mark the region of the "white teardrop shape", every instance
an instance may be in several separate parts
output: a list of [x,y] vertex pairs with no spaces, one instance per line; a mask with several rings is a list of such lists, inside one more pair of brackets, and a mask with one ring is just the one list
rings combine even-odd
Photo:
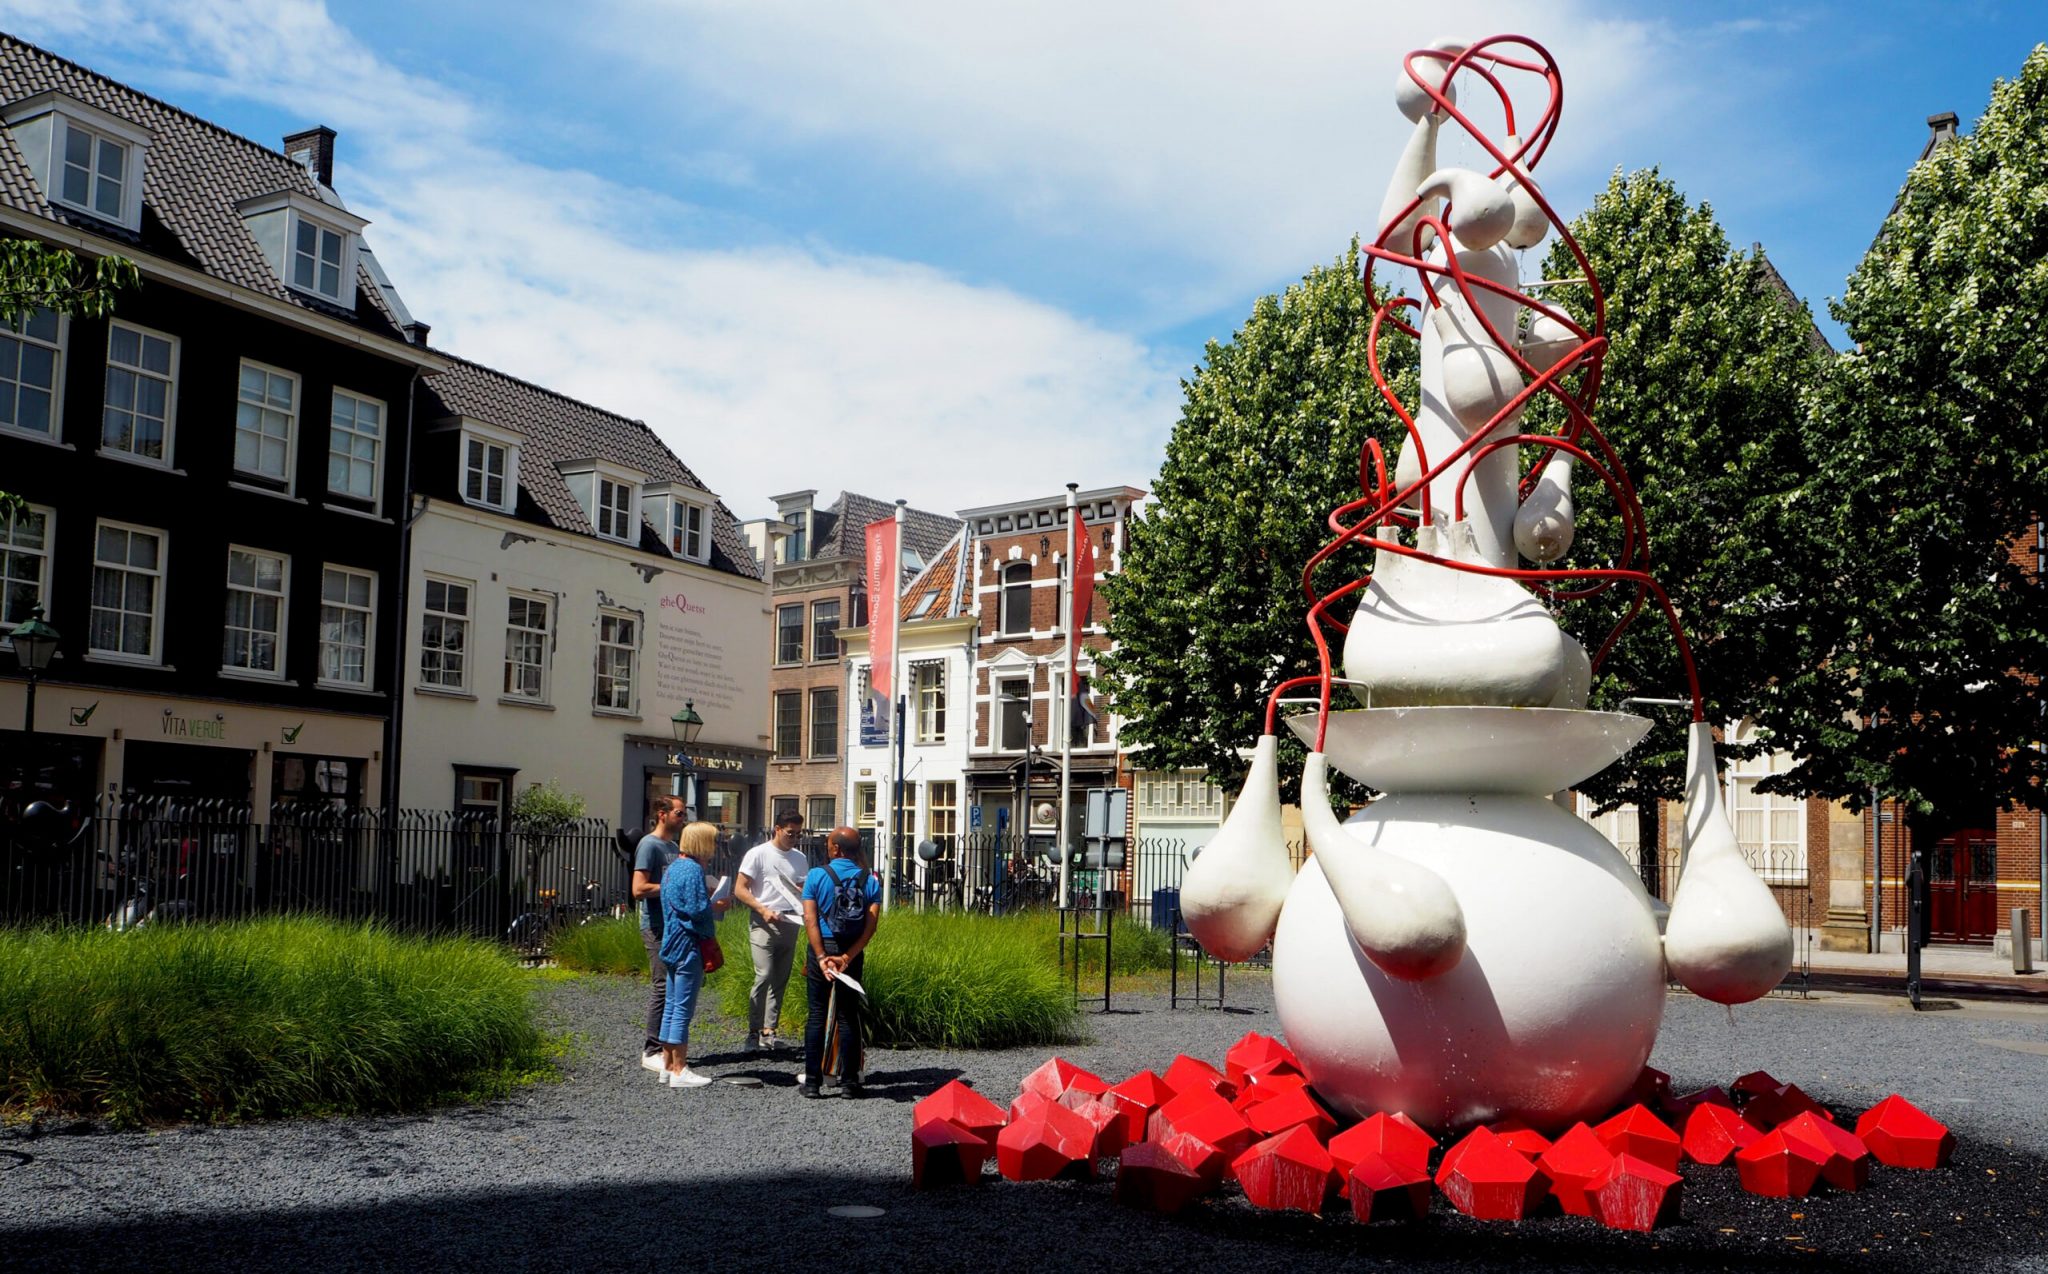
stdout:
[[1590,657],[1581,642],[1569,633],[1560,633],[1564,649],[1563,672],[1556,695],[1549,706],[1553,708],[1580,711],[1585,710],[1589,698],[1591,675]]
[[1445,879],[1423,866],[1374,848],[1346,832],[1330,808],[1325,755],[1311,752],[1304,766],[1301,791],[1304,830],[1351,934],[1369,960],[1392,977],[1410,981],[1428,980],[1452,970],[1463,957],[1467,937],[1463,912]]
[[1269,734],[1259,738],[1243,790],[1221,828],[1188,867],[1181,889],[1179,909],[1190,932],[1212,956],[1227,961],[1245,961],[1258,953],[1270,940],[1294,876],[1282,824],[1277,767],[1277,737]]
[[1462,247],[1481,250],[1495,246],[1503,240],[1514,223],[1515,209],[1507,191],[1481,173],[1466,168],[1444,168],[1431,174],[1418,185],[1416,193],[1424,197],[1447,197],[1450,201],[1448,228]]
[[1581,338],[1564,324],[1547,314],[1538,311],[1533,313],[1526,328],[1519,337],[1520,351],[1539,373],[1549,370],[1581,344]]
[[1744,1003],[1764,996],[1781,982],[1793,963],[1793,939],[1780,907],[1745,859],[1723,809],[1710,725],[1695,722],[1690,728],[1684,821],[1684,854],[1678,886],[1665,927],[1664,949],[1667,966],[1676,981],[1701,997],[1724,1004]]
[[[1442,338],[1441,379],[1444,403],[1468,435],[1482,428],[1523,390],[1525,383],[1513,360],[1489,337],[1461,296],[1441,292],[1442,303],[1431,311],[1432,320]],[[1502,430],[1520,416],[1519,412],[1500,422]]]
[[1413,255],[1416,247],[1413,236],[1416,225],[1423,216],[1436,215],[1438,200],[1422,199],[1409,214],[1396,223],[1393,218],[1416,199],[1415,188],[1436,166],[1437,137],[1443,117],[1432,115],[1421,118],[1415,126],[1391,174],[1378,220],[1384,234],[1382,240],[1389,249],[1404,255]]
[[[1404,64],[1398,75],[1395,93],[1396,106],[1410,122],[1420,120],[1436,109],[1434,102],[1411,75]],[[1430,79],[1432,84],[1441,78],[1445,63],[1429,58],[1423,58],[1416,61],[1416,72]],[[1431,47],[1456,55],[1466,47],[1463,43],[1449,40],[1438,40]],[[1455,106],[1457,96],[1456,87],[1453,83],[1445,85],[1444,96]]]
[[1575,510],[1570,488],[1573,457],[1563,452],[1555,452],[1545,464],[1536,484],[1517,510],[1514,527],[1516,549],[1525,559],[1540,564],[1549,564],[1562,559],[1571,547],[1575,534]]
[[[1500,177],[1514,208],[1514,218],[1504,240],[1515,249],[1527,249],[1541,243],[1551,228],[1548,218],[1529,192],[1522,176],[1511,170]],[[1507,138],[1506,153],[1512,155],[1520,146],[1520,139],[1511,135]]]
[[[1418,446],[1412,438],[1403,442],[1396,458],[1393,480],[1396,490],[1406,489],[1414,484],[1421,478],[1423,471]],[[1409,504],[1419,509],[1421,502],[1420,492],[1410,497]]]

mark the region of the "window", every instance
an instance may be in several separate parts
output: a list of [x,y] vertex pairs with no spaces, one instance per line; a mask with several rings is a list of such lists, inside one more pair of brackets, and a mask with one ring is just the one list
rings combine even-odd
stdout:
[[176,374],[177,344],[173,338],[117,320],[110,324],[100,447],[105,451],[165,465],[170,464],[171,407]]
[[810,755],[815,758],[838,757],[840,733],[839,690],[835,688],[813,689],[810,693],[811,722],[810,727]]
[[423,686],[460,691],[467,686],[467,650],[471,610],[471,584],[430,577],[425,582],[422,611],[420,682]]
[[1595,814],[1596,802],[1581,794],[1575,797],[1577,813],[1618,849],[1631,868],[1640,873],[1641,869],[1640,824],[1637,805],[1625,804],[1603,814]]
[[319,634],[319,681],[334,685],[366,688],[370,684],[371,667],[370,652],[376,579],[372,574],[343,567],[327,566],[323,568]]
[[56,197],[59,201],[119,223],[126,224],[129,184],[131,180],[130,149],[126,143],[65,120],[62,125],[63,140],[56,179]]
[[460,812],[473,816],[495,819],[502,818],[505,808],[506,780],[503,776],[469,773],[458,774],[457,797]]
[[508,495],[512,489],[510,474],[511,448],[506,444],[488,439],[464,435],[464,477],[463,494],[466,501],[501,510],[509,509]]
[[907,618],[915,620],[925,617],[931,610],[938,599],[939,595],[937,590],[926,591],[918,600]]
[[508,598],[503,693],[506,697],[523,701],[543,703],[547,701],[547,677],[550,601],[541,597],[515,594]]
[[801,663],[803,656],[804,608],[802,604],[794,604],[777,607],[777,632],[776,663],[781,664]]
[[116,658],[160,663],[159,641],[165,545],[162,532],[104,521],[97,525],[88,643],[90,652]]
[[284,673],[281,659],[288,566],[283,555],[231,547],[228,556],[226,609],[223,638],[223,669],[279,677]]
[[914,741],[919,744],[935,744],[944,742],[946,729],[945,668],[943,662],[920,662],[911,668],[916,709],[916,732]]
[[638,621],[633,615],[602,610],[599,614],[596,675],[594,702],[599,710],[629,712],[633,710],[636,672]]
[[786,814],[799,813],[799,799],[795,796],[773,796],[771,800],[771,820],[770,825],[774,826]]
[[999,747],[1006,751],[1024,751],[1031,738],[1029,683],[1021,679],[998,682],[998,710],[1000,714],[1000,732]]
[[596,504],[594,524],[598,534],[605,537],[629,542],[637,538],[633,533],[634,488],[630,485],[599,476],[596,482]]
[[342,294],[344,236],[334,230],[297,215],[294,219],[294,239],[289,281],[293,287],[339,302]]
[[774,742],[776,759],[795,760],[801,758],[801,735],[802,697],[800,691],[778,691],[774,697]]
[[819,662],[837,660],[841,654],[841,644],[836,636],[840,621],[841,603],[836,599],[812,602],[811,615],[811,658]]
[[289,486],[298,383],[298,377],[244,359],[241,364],[235,434],[234,465],[237,470]]
[[792,529],[784,544],[784,562],[801,562],[807,558],[807,513],[799,511],[789,514],[783,519]]
[[1012,563],[1003,567],[1000,600],[999,633],[1003,635],[1028,634],[1031,630],[1030,614],[1032,597],[1031,566],[1027,563]]
[[676,556],[695,561],[708,560],[708,542],[705,529],[706,511],[705,506],[682,500],[672,500],[671,505],[671,517],[670,550]]
[[0,326],[0,427],[55,441],[58,433],[57,395],[59,380],[62,323],[56,312],[40,306],[27,315],[18,329]]
[[830,796],[813,796],[806,799],[806,826],[809,831],[822,834],[836,826],[836,800]]
[[855,827],[860,828],[874,828],[877,824],[877,784],[870,782],[856,783],[854,794],[855,808]]
[[366,501],[375,502],[379,484],[379,459],[383,429],[384,403],[336,388],[331,409],[328,490],[332,493]]
[[[1797,761],[1791,753],[1765,752],[1748,760],[1731,761],[1728,765],[1728,803],[1736,837],[1750,863],[1768,883],[1797,883],[1806,880],[1805,810],[1803,798],[1757,792],[1757,784],[1770,776],[1791,770]],[[1753,728],[1746,721],[1727,733],[1730,745],[1741,746],[1758,742]]]
[[0,522],[0,624],[9,630],[30,618],[31,609],[41,605],[47,612],[52,511],[38,506],[29,506]]
[[942,852],[954,849],[957,832],[957,784],[953,781],[934,781],[928,783],[928,835],[939,847]]

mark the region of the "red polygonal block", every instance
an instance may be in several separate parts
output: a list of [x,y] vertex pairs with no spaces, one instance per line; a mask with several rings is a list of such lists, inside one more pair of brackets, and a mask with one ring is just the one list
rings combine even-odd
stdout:
[[1230,1166],[1252,1205],[1269,1210],[1293,1210],[1321,1216],[1323,1205],[1334,1185],[1334,1163],[1321,1142],[1306,1127],[1298,1126],[1258,1142],[1236,1157]]
[[1118,1203],[1166,1214],[1178,1213],[1191,1201],[1211,1188],[1212,1183],[1197,1169],[1159,1143],[1139,1142],[1125,1147],[1121,1154],[1112,1196]]
[[1024,1092],[1011,1102],[1008,1112],[1009,1122],[1013,1124],[1039,1108],[1048,1105],[1060,1104],[1038,1092]]
[[1147,1069],[1112,1087],[1099,1099],[1113,1105],[1126,1119],[1126,1142],[1135,1143],[1145,1139],[1149,1116],[1171,1098],[1172,1092],[1155,1072]]
[[1551,1140],[1519,1119],[1507,1118],[1488,1125],[1488,1129],[1516,1150],[1533,1161],[1552,1146]]
[[1892,1167],[1930,1169],[1946,1165],[1953,1151],[1955,1138],[1948,1128],[1898,1094],[1892,1094],[1858,1117],[1855,1132],[1878,1162]]
[[1326,1141],[1335,1130],[1335,1121],[1305,1088],[1296,1088],[1257,1103],[1241,1113],[1255,1134],[1262,1137],[1271,1137],[1294,1127],[1306,1127],[1319,1141]]
[[1745,1190],[1765,1197],[1800,1198],[1810,1193],[1828,1156],[1827,1152],[1803,1139],[1789,1138],[1780,1130],[1773,1130],[1734,1155],[1740,1182]]
[[1718,1086],[1709,1086],[1691,1093],[1671,1096],[1664,1106],[1674,1119],[1682,1122],[1700,1105],[1712,1104],[1734,1109],[1734,1102],[1727,1092]]
[[1176,1056],[1163,1077],[1166,1084],[1177,1095],[1187,1095],[1190,1091],[1205,1090],[1227,1099],[1235,1094],[1236,1088],[1222,1073],[1205,1061],[1183,1054]]
[[1241,1084],[1254,1086],[1285,1077],[1305,1079],[1305,1075],[1298,1062],[1290,1057],[1271,1061],[1248,1069],[1244,1074]]
[[1817,1116],[1811,1112],[1804,1112],[1785,1122],[1779,1129],[1788,1139],[1797,1138],[1811,1142],[1829,1154],[1820,1169],[1822,1179],[1837,1189],[1854,1192],[1868,1183],[1870,1172],[1870,1153],[1865,1143],[1853,1133]]
[[1008,1120],[1003,1109],[971,1087],[956,1078],[916,1104],[913,1110],[913,1125],[941,1118],[991,1143]]
[[1698,1163],[1713,1165],[1724,1163],[1733,1154],[1757,1141],[1764,1134],[1731,1108],[1710,1103],[1703,1103],[1693,1108],[1686,1119],[1681,1141],[1685,1156]]
[[[1197,1086],[1192,1091],[1174,1096],[1149,1117],[1147,1127],[1149,1139],[1157,1140],[1174,1131],[1189,1131],[1182,1125],[1206,1112],[1222,1111],[1223,1115],[1209,1114],[1209,1119],[1216,1122],[1206,1124],[1195,1135],[1203,1135],[1214,1144],[1221,1144],[1218,1138],[1238,1134],[1237,1142],[1223,1147],[1234,1156],[1256,1139],[1242,1116],[1222,1096]],[[1212,1131],[1216,1136],[1205,1136]]]
[[1752,1125],[1764,1130],[1772,1129],[1803,1113],[1812,1113],[1832,1123],[1833,1116],[1795,1084],[1788,1083],[1775,1090],[1756,1097],[1743,1107],[1742,1114]]
[[1739,1100],[1746,1100],[1773,1092],[1784,1086],[1766,1071],[1756,1070],[1745,1074],[1737,1078],[1730,1086],[1730,1092]]
[[1299,1072],[1283,1063],[1276,1064],[1245,1073],[1245,1080],[1232,1100],[1232,1104],[1242,1111],[1260,1102],[1285,1092],[1309,1088],[1308,1082]]
[[1357,1164],[1376,1154],[1396,1164],[1412,1167],[1426,1174],[1429,1170],[1429,1161],[1436,1148],[1436,1141],[1403,1113],[1376,1113],[1331,1139],[1327,1147],[1336,1163],[1340,1178],[1347,1178]]
[[1676,1171],[1681,1155],[1681,1141],[1678,1134],[1660,1120],[1645,1106],[1637,1104],[1597,1126],[1593,1131],[1613,1154],[1628,1153],[1670,1171]]
[[1299,1063],[1292,1051],[1278,1041],[1257,1032],[1248,1032],[1227,1050],[1225,1057],[1225,1076],[1233,1085],[1243,1086],[1247,1072],[1277,1062],[1284,1062],[1299,1070]]
[[1431,1197],[1431,1181],[1426,1169],[1409,1162],[1392,1160],[1376,1152],[1366,1155],[1350,1168],[1340,1192],[1349,1197],[1354,1217],[1363,1224],[1378,1220],[1418,1220],[1427,1214]]
[[1229,1170],[1233,1156],[1199,1138],[1185,1134],[1169,1132],[1153,1143],[1179,1160],[1202,1179],[1208,1188],[1216,1188]]
[[1461,1212],[1482,1220],[1521,1220],[1533,1214],[1549,1190],[1548,1180],[1537,1166],[1483,1127],[1475,1129],[1447,1152],[1436,1176],[1436,1185]]
[[1037,1093],[1049,1099],[1071,1106],[1107,1091],[1109,1085],[1098,1076],[1062,1058],[1054,1057],[1026,1076],[1020,1084],[1020,1093]]
[[1089,1123],[1095,1132],[1090,1155],[1096,1159],[1115,1158],[1129,1141],[1127,1117],[1113,1105],[1098,1097],[1069,1107]]
[[994,1148],[989,1140],[942,1119],[933,1118],[917,1124],[913,1132],[913,1186],[917,1189],[930,1189],[946,1185],[979,1183],[985,1161]]
[[1594,1206],[1588,1193],[1596,1182],[1604,1177],[1612,1166],[1615,1156],[1588,1125],[1581,1122],[1574,1125],[1540,1155],[1536,1163],[1549,1180],[1551,1192],[1564,1212],[1574,1215],[1594,1216]]
[[998,1167],[1004,1177],[1013,1181],[1046,1180],[1064,1176],[1093,1178],[1095,1169],[1092,1153],[1097,1130],[1089,1121],[1071,1108],[1041,1098],[1028,1112],[1003,1129],[996,1142]]
[[[1174,1113],[1166,1125],[1169,1133],[1194,1137],[1222,1151],[1227,1160],[1233,1160],[1257,1139],[1256,1134],[1241,1115],[1220,1099],[1213,1099],[1188,1111]],[[1172,1110],[1174,1104],[1170,1103],[1164,1110]]]
[[1646,1232],[1678,1219],[1682,1198],[1682,1178],[1678,1175],[1626,1152],[1615,1156],[1609,1169],[1589,1190],[1597,1219],[1610,1228]]
[[1671,1097],[1671,1080],[1668,1074],[1660,1070],[1644,1066],[1623,1098],[1626,1102],[1645,1105],[1653,1109],[1662,1109]]

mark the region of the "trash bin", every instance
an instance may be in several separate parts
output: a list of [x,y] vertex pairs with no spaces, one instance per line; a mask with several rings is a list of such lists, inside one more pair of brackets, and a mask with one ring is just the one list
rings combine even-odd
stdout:
[[1178,911],[1180,892],[1177,888],[1159,888],[1152,891],[1150,914],[1150,923],[1153,928],[1171,932],[1174,926],[1174,919]]

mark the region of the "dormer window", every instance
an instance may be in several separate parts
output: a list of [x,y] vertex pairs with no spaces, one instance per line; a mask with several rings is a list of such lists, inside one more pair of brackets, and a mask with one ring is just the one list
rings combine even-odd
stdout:
[[710,561],[713,517],[717,496],[681,481],[649,485],[643,492],[651,510],[657,511],[656,521],[662,525],[666,546],[676,558],[706,564]]
[[55,207],[80,212],[135,232],[140,229],[144,169],[152,134],[144,128],[54,90],[25,100],[0,112],[40,189]]
[[237,205],[251,234],[279,280],[292,289],[351,310],[356,304],[356,262],[360,233],[367,222],[334,205],[289,190],[244,201]]
[[592,457],[559,462],[557,466],[571,495],[583,509],[598,537],[626,544],[639,544],[641,487],[647,476]]
[[458,452],[460,465],[459,480],[462,499],[472,505],[508,513],[515,510],[519,478],[518,465],[521,439],[519,435],[476,421],[464,419],[461,424]]

